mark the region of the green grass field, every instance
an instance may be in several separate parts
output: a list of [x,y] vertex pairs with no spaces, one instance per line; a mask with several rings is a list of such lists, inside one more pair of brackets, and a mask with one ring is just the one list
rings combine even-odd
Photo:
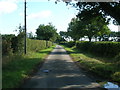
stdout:
[[55,46],[50,47],[52,48],[45,49],[38,52],[29,52],[25,55],[19,56],[16,55],[13,60],[12,60],[8,63],[4,65],[3,64],[2,75],[2,88],[18,88],[22,82],[23,82],[25,78],[28,78],[31,73],[41,64],[44,62],[44,58],[52,51]]

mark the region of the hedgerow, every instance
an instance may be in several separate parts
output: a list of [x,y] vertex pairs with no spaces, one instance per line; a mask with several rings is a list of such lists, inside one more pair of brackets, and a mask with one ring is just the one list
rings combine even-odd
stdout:
[[52,46],[52,42],[43,40],[39,40],[27,39],[27,51],[38,51],[42,49],[48,48],[48,47]]
[[[8,55],[14,53],[19,53],[23,54],[24,52],[24,38],[20,36],[10,35],[12,34],[8,35],[2,35],[2,54],[4,55]],[[39,40],[29,39],[27,37],[27,51],[35,51],[47,48],[51,46],[52,46],[52,42],[43,40]]]
[[101,56],[110,57],[114,57],[120,53],[120,42],[77,42],[76,46],[77,48],[78,49],[83,51],[88,52]]
[[3,56],[8,54],[12,53],[13,49],[12,46],[12,42],[11,42],[13,37],[15,37],[15,35],[11,35],[13,34],[9,35],[2,35],[2,54]]

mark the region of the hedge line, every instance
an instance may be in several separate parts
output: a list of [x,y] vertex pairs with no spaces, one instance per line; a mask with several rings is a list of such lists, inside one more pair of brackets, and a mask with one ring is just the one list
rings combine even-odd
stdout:
[[[18,41],[16,36],[11,34],[9,35],[2,35],[2,55],[5,55],[13,53],[13,52],[18,50],[16,50],[17,48],[16,49],[17,46],[17,42],[18,44],[17,40]],[[21,40],[20,39],[20,41],[21,41]],[[14,44],[14,42],[15,42],[15,43]]]
[[[76,44],[76,48],[79,50],[81,50],[85,52],[88,52],[99,56],[110,57],[114,57],[112,58],[116,57],[119,58],[120,56],[120,42],[104,42],[106,41],[98,42],[94,42],[82,41],[78,41]],[[75,42],[73,41],[71,41],[66,44],[65,42],[65,45],[69,47],[73,47],[75,44]]]
[[83,51],[92,53],[98,55],[108,57],[113,57],[117,56],[120,52],[120,42],[89,42],[83,41],[81,42],[77,42],[76,46],[78,50],[79,49]]
[[[16,53],[23,54],[24,52],[24,38],[22,37],[17,36],[13,35],[2,35],[2,55],[4,55],[2,56],[11,54]],[[47,48],[51,46],[52,46],[52,42],[43,40],[39,40],[27,39],[27,49],[28,53],[30,51],[36,51]]]
[[38,51],[49,47],[52,46],[52,42],[43,40],[37,40],[27,39],[27,51]]

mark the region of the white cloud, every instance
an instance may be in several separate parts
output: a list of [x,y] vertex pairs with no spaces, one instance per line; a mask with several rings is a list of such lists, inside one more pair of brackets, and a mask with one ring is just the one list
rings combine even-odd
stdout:
[[17,4],[14,2],[17,0],[11,0],[13,1],[9,0],[10,1],[7,0],[5,1],[0,1],[0,16],[2,14],[6,14],[11,13],[17,9]]
[[41,18],[39,19],[44,18],[49,18],[47,17],[51,16],[51,11],[47,10],[46,11],[42,11],[37,13],[33,13],[29,15],[28,14],[28,19],[38,19]]

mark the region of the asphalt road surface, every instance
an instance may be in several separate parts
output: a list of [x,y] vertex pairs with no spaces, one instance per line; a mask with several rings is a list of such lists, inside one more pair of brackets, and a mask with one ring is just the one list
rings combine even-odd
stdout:
[[56,47],[46,59],[46,60],[43,65],[36,74],[32,77],[24,84],[22,88],[61,88],[59,89],[64,88],[62,89],[67,88],[98,88],[101,86],[95,82],[86,75],[82,71],[82,70],[77,67],[70,57],[66,52],[61,46],[57,45]]

